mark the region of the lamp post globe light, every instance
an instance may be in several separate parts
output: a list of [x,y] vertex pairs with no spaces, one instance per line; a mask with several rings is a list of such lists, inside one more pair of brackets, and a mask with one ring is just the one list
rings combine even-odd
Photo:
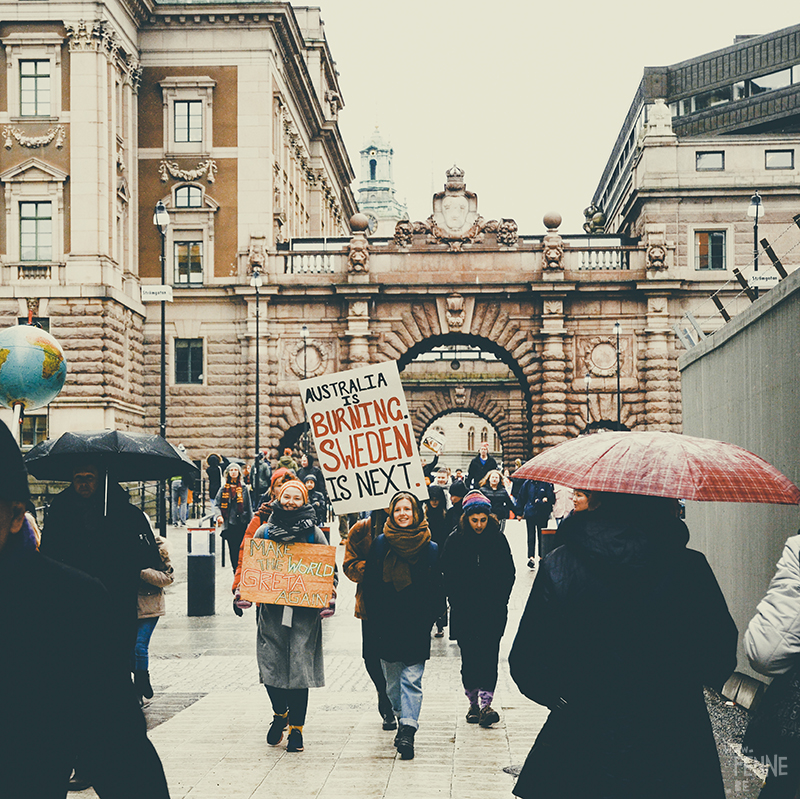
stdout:
[[620,334],[621,326],[619,322],[615,322],[614,327],[616,338],[616,378],[617,420],[618,424],[621,424],[621,398],[620,375]]
[[[304,380],[307,379],[307,343],[309,332],[308,326],[304,324],[301,328],[301,334],[303,341],[303,376]],[[306,419],[303,434],[303,450],[306,455],[308,452],[308,424]]]
[[[762,199],[757,189],[750,200],[747,212],[748,217],[753,219],[753,258],[754,272],[758,272],[759,261],[758,252],[758,226],[759,218],[764,215],[764,209]],[[757,299],[759,295],[759,286],[755,285],[755,295]]]
[[253,264],[250,286],[255,289],[256,304],[255,333],[255,420],[254,443],[256,462],[256,472],[255,476],[256,496],[260,496],[261,487],[258,480],[259,466],[258,458],[260,451],[260,295],[259,290],[263,283],[260,264]]
[[[161,337],[160,358],[160,436],[166,439],[166,343],[165,320],[165,299],[162,294],[160,314],[160,333]],[[160,258],[162,287],[166,286],[166,262],[165,257],[167,229],[170,223],[170,218],[166,208],[160,199],[155,206],[153,222],[158,229],[161,237],[161,251]],[[158,487],[158,526],[160,535],[166,538],[166,480],[161,480]]]

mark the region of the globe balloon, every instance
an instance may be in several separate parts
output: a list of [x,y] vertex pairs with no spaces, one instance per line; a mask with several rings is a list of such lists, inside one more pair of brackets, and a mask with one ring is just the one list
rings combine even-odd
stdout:
[[26,325],[20,325],[0,330],[0,405],[9,408],[19,405],[29,411],[43,407],[53,400],[63,388],[67,371],[66,361],[62,348],[53,336],[37,327]]

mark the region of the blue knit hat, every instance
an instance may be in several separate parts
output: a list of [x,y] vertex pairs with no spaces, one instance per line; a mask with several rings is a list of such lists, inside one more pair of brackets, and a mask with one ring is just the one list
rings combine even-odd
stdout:
[[491,503],[487,497],[481,492],[477,490],[472,490],[463,498],[462,503],[463,515],[469,515],[475,513],[484,513],[489,514],[492,508]]

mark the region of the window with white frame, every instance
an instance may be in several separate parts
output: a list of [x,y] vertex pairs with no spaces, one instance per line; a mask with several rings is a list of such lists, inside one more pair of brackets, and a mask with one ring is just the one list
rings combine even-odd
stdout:
[[700,270],[726,270],[726,231],[722,230],[714,231],[695,231],[695,269]]
[[785,150],[765,150],[765,168],[771,170],[794,169],[794,149],[789,149]]
[[57,119],[61,111],[61,49],[64,38],[55,34],[18,32],[3,37],[1,41],[6,49],[8,110],[10,120]]
[[178,286],[197,285],[203,285],[203,242],[195,240],[174,241],[174,285]]
[[175,356],[175,376],[174,383],[179,384],[202,384],[204,378],[203,369],[204,350],[202,338],[184,339],[177,338],[175,342],[174,350]]
[[698,151],[696,154],[696,171],[724,171],[725,167],[725,155],[724,151]]
[[202,207],[203,193],[201,187],[190,185],[182,186],[175,189],[175,208],[198,208]]
[[172,76],[160,82],[164,104],[164,148],[167,154],[209,154],[212,148],[213,90],[216,84],[211,78],[202,76]]
[[21,202],[19,211],[20,225],[20,261],[52,261],[53,246],[52,203],[46,202]]
[[27,451],[48,438],[48,417],[46,411],[38,413],[34,412],[30,413],[26,412],[22,418],[21,427],[21,447],[23,451]]

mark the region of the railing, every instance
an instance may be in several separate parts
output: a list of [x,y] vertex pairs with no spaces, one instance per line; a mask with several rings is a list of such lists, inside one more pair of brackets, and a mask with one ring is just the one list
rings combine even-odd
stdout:
[[331,274],[342,271],[341,262],[343,257],[341,253],[317,252],[293,252],[284,255],[284,274]]
[[611,248],[607,249],[587,249],[577,251],[578,259],[577,270],[582,271],[609,271],[630,270],[630,250],[622,248]]

